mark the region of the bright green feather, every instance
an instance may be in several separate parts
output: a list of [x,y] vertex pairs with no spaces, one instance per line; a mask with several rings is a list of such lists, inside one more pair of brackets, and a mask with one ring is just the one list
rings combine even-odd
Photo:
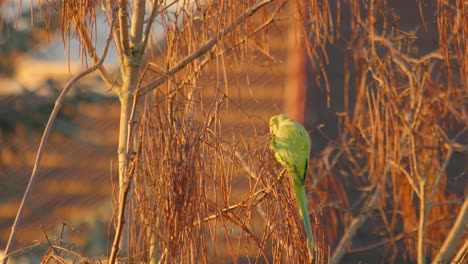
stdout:
[[288,171],[292,178],[292,181],[299,209],[303,220],[307,235],[310,249],[312,256],[314,255],[314,240],[310,222],[307,204],[307,200],[305,190],[305,177],[309,161],[311,144],[310,137],[305,128],[293,119],[284,114],[271,117],[269,124],[273,137],[270,143],[270,148],[275,151],[275,157]]
[[308,240],[309,248],[311,252],[311,253],[313,257],[314,251],[314,239],[310,221],[306,195],[305,191],[305,187],[304,185],[294,184],[293,182],[293,185],[296,197],[297,202],[305,228]]

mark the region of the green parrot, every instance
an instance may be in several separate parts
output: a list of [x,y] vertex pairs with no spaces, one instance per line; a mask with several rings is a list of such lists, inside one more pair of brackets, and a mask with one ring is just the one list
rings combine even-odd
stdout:
[[292,182],[299,209],[305,228],[308,240],[309,249],[313,259],[314,253],[314,238],[310,222],[306,195],[305,190],[305,177],[308,166],[310,156],[311,142],[309,134],[303,126],[293,119],[284,114],[271,117],[269,124],[270,132],[273,136],[270,143],[270,149],[274,150],[276,159],[284,166],[292,177]]

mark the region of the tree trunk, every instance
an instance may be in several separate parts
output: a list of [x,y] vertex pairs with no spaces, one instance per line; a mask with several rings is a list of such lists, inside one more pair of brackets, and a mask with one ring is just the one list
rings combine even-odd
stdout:
[[[287,82],[285,90],[285,106],[284,108],[287,114],[299,122],[304,125],[305,117],[305,104],[306,90],[308,85],[307,80],[307,64],[308,59],[304,42],[306,37],[302,25],[303,17],[305,17],[307,4],[306,1],[301,0],[296,3],[292,3],[289,7],[289,11],[290,17],[293,17],[289,25],[288,34],[288,63]],[[299,8],[303,12],[297,12]]]

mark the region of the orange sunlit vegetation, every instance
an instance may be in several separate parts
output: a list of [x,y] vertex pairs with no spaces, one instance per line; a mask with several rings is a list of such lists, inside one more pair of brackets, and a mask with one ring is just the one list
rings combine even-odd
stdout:
[[[312,151],[307,180],[310,216],[317,243],[315,263],[330,263],[367,261],[391,263],[466,262],[468,205],[466,176],[467,132],[466,107],[468,76],[468,10],[463,0],[441,1],[304,1],[183,1],[163,4],[158,1],[111,1],[68,1],[59,6],[64,41],[76,36],[80,42],[83,61],[88,60],[105,84],[120,100],[119,148],[111,175],[113,186],[113,216],[109,216],[108,252],[103,252],[112,264],[117,260],[148,263],[154,260],[166,263],[258,262],[263,263],[306,263],[311,261],[303,228],[290,187],[290,179],[268,149],[268,118],[279,112],[289,112],[305,125],[312,137]],[[111,71],[101,64],[104,57],[95,50],[95,17],[101,11],[111,25],[108,40],[114,44],[121,59],[119,70]],[[51,246],[44,259],[68,256],[73,250]],[[164,38],[156,37],[158,30],[149,26],[154,20],[164,31]],[[52,8],[51,3],[39,1],[41,8]],[[86,253],[75,254],[87,261]]]

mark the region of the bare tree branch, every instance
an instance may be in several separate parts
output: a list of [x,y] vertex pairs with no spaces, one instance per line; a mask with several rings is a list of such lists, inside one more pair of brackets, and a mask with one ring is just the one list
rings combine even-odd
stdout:
[[131,26],[132,24],[130,38],[131,48],[137,49],[137,50],[141,48],[142,47],[138,47],[141,43],[142,36],[143,32],[144,20],[145,16],[146,0],[136,0],[133,4],[133,10],[132,19]]
[[128,15],[127,0],[119,0],[118,3],[118,17],[119,25],[120,39],[120,43],[115,45],[121,46],[123,50],[122,51],[123,54],[127,54],[129,52],[130,48],[129,42],[128,23]]

